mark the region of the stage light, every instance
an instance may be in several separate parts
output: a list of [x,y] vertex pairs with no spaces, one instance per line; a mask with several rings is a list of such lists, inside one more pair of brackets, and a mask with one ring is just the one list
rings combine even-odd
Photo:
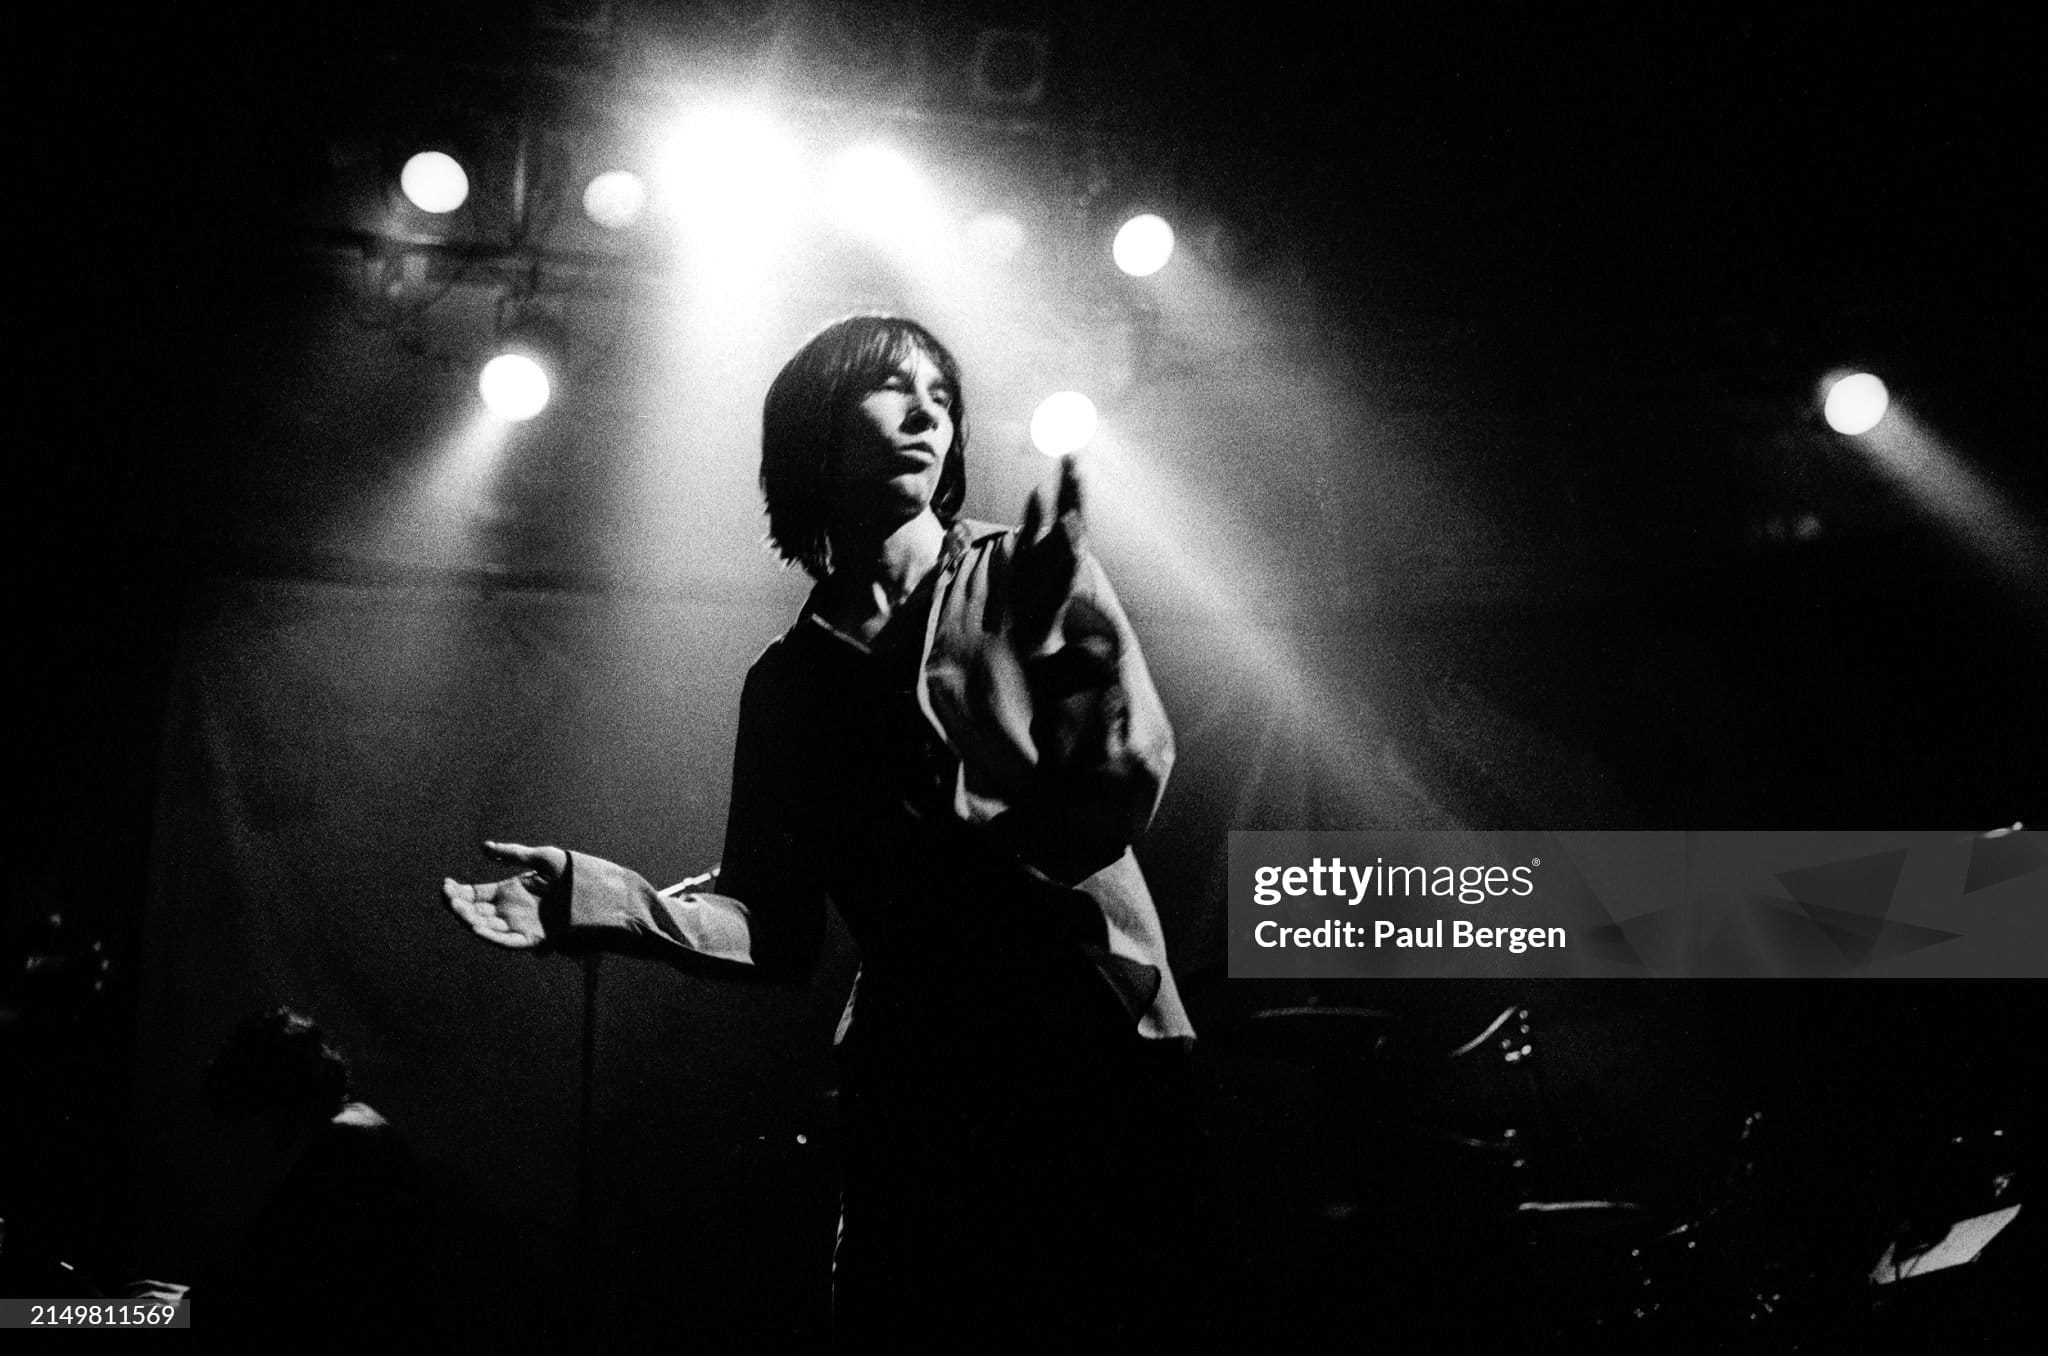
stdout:
[[590,220],[608,230],[623,230],[639,219],[645,203],[646,189],[639,177],[628,171],[616,170],[599,174],[590,181],[583,195],[583,207]]
[[1852,436],[1867,433],[1877,425],[1887,411],[1889,399],[1885,385],[1877,376],[1867,373],[1857,373],[1836,378],[1827,386],[1824,403],[1824,417],[1831,428],[1840,433]]
[[1067,390],[1050,396],[1040,403],[1030,420],[1030,434],[1033,444],[1047,456],[1059,457],[1078,451],[1087,445],[1096,432],[1098,420],[1096,408],[1087,396]]
[[438,215],[454,211],[463,205],[469,194],[468,176],[458,161],[442,151],[426,151],[415,154],[407,160],[400,173],[400,188],[406,198],[422,211]]
[[1002,213],[983,213],[972,219],[965,229],[967,242],[975,258],[987,264],[1005,264],[1015,258],[1024,245],[1026,234],[1024,226],[1013,217]]
[[872,144],[855,147],[840,156],[831,171],[826,188],[827,202],[833,219],[843,228],[868,237],[884,237],[899,234],[914,226],[927,215],[929,192],[921,176],[902,154],[887,146]]
[[509,421],[520,422],[533,418],[545,408],[551,397],[551,386],[546,372],[538,361],[525,353],[507,352],[492,358],[483,368],[479,381],[479,388],[486,406],[495,414]]
[[753,109],[726,107],[700,110],[686,118],[677,128],[660,165],[656,192],[690,225],[738,243],[759,245],[793,225],[802,187],[801,156],[796,144],[771,118]]
[[1174,234],[1169,224],[1157,215],[1147,213],[1136,216],[1125,222],[1116,235],[1112,249],[1112,255],[1118,267],[1127,274],[1136,277],[1145,277],[1157,272],[1167,264],[1174,250]]

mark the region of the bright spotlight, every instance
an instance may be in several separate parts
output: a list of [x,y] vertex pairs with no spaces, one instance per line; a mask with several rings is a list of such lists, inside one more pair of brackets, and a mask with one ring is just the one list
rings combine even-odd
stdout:
[[1117,266],[1127,274],[1136,277],[1145,277],[1157,272],[1170,260],[1174,249],[1174,234],[1169,224],[1159,216],[1147,213],[1130,218],[1118,231],[1113,244],[1112,253]]
[[801,155],[794,141],[767,115],[745,108],[702,109],[678,127],[662,162],[657,191],[692,225],[754,244],[785,230],[794,222],[802,186]]
[[421,210],[434,214],[445,214],[461,207],[469,195],[468,177],[460,163],[442,151],[427,151],[414,154],[403,166],[400,176],[400,188],[408,200]]
[[628,171],[616,170],[599,174],[589,182],[583,196],[583,207],[590,220],[606,229],[619,230],[629,227],[640,217],[646,198],[646,190],[639,177]]
[[1098,421],[1096,407],[1084,394],[1068,391],[1049,396],[1039,404],[1030,421],[1030,435],[1035,447],[1048,456],[1059,457],[1078,451],[1090,442],[1096,431]]
[[1827,388],[1824,404],[1824,417],[1831,428],[1845,435],[1860,435],[1873,429],[1886,413],[1889,401],[1887,389],[1879,377],[1866,373],[1857,373],[1836,379]]
[[886,146],[870,144],[853,148],[840,157],[832,169],[827,186],[827,199],[833,218],[842,228],[867,236],[891,236],[918,221],[926,204],[926,187],[919,173],[902,154]]
[[486,406],[494,413],[507,420],[518,422],[533,418],[545,408],[551,396],[551,387],[545,371],[537,361],[523,354],[505,353],[492,358],[483,368],[478,386]]

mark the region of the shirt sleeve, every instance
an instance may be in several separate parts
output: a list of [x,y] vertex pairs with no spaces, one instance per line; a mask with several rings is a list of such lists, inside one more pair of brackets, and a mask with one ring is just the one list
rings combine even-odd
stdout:
[[619,930],[678,952],[751,966],[763,978],[797,981],[807,976],[817,961],[824,932],[824,894],[809,854],[803,853],[793,800],[803,754],[793,739],[792,692],[778,642],[751,669],[742,696],[724,854],[712,891],[699,891],[684,885],[659,890],[631,870],[587,853],[571,853],[569,920],[571,927]]
[[753,966],[751,914],[745,902],[725,894],[693,891],[681,885],[658,890],[632,870],[590,854],[571,852],[569,923],[572,928],[620,931],[713,959]]
[[1022,656],[1032,706],[1031,731],[1038,758],[1037,792],[1021,805],[1011,833],[1025,835],[1031,845],[1027,857],[1042,862],[1054,877],[1075,882],[1114,861],[1144,833],[1159,803],[1174,757],[1173,733],[1132,628],[1098,562],[1076,543],[1073,581],[1046,642]]
[[1077,524],[1062,521],[1045,539],[1022,551],[1007,533],[966,565],[938,632],[926,677],[931,710],[962,758],[955,810],[966,822],[987,825],[1024,864],[1065,885],[1078,882],[1116,862],[1146,828],[1162,794],[1174,753],[1172,731],[1132,629],[1103,571],[1081,543]]

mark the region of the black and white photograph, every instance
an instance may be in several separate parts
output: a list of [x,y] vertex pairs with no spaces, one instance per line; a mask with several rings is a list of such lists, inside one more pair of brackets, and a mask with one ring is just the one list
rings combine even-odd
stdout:
[[343,0],[43,15],[25,82],[26,427],[16,436],[25,772],[0,979],[0,1327],[190,1327],[227,1349],[638,1352],[2007,1352],[2038,1343],[2040,1053],[2048,1021],[2048,469],[2039,422],[2044,227],[2038,58],[2010,15],[1850,6],[1110,5],[1068,0]]

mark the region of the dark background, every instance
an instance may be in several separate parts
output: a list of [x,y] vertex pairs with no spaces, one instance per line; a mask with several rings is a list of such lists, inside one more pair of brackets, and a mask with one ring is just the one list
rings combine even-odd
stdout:
[[[2006,1121],[2042,991],[1958,983],[1338,987],[1317,1001],[1384,1012],[1418,1049],[1450,1050],[1515,1002],[1547,1032],[1548,1180],[1521,1185],[1415,1148],[1417,1125],[1480,1137],[1532,1114],[1521,1077],[1375,1062],[1382,1018],[1339,1019],[1356,1047],[1250,1017],[1310,995],[1221,975],[1222,832],[1412,820],[1549,828],[1982,828],[2040,818],[2044,475],[2032,416],[2041,231],[2032,72],[2014,35],[1954,16],[1714,8],[1687,17],[1261,9],[1257,15],[1025,5],[919,12],[935,54],[981,23],[1045,35],[1047,96],[1020,112],[980,113],[939,75],[904,100],[814,89],[814,122],[905,128],[1049,201],[1043,327],[1003,309],[957,343],[988,395],[971,512],[1009,518],[1041,468],[1003,443],[1045,374],[1086,368],[1102,333],[1133,355],[1108,412],[1173,450],[1174,537],[1237,590],[1222,604],[1151,557],[1105,492],[1097,545],[1129,601],[1181,734],[1182,766],[1145,853],[1205,1047],[1234,1266],[1269,1244],[1324,1258],[1442,1258],[1517,1192],[1634,1199],[1670,1221],[1728,1200],[1746,1112],[1791,1122],[1761,1196],[1807,1215],[1936,1179],[1935,1146]],[[756,550],[745,418],[705,438],[644,413],[667,381],[643,263],[547,260],[552,294],[602,352],[589,385],[521,437],[474,553],[391,559],[360,528],[467,407],[471,347],[516,251],[489,253],[401,323],[361,303],[359,154],[435,121],[503,131],[530,17],[521,5],[366,5],[295,18],[186,13],[52,34],[52,82],[27,164],[30,422],[18,440],[26,799],[9,949],[45,962],[8,972],[12,1212],[104,1276],[174,1271],[218,1248],[246,1203],[190,1092],[198,1065],[240,1011],[269,998],[311,1006],[357,1057],[367,1095],[519,1223],[557,1282],[575,1230],[581,972],[509,967],[431,911],[440,874],[475,875],[478,837],[561,838],[672,876],[702,866],[718,831],[737,677],[803,592]],[[603,1221],[615,1337],[634,1340],[674,1263],[730,1304],[702,1323],[733,1342],[780,1321],[816,1333],[817,1220],[829,1231],[828,1037],[845,959],[797,999],[608,962],[598,1001]],[[1909,412],[2024,525],[2018,555],[1994,556],[1818,421],[1816,380],[1844,363],[1881,371]],[[1141,200],[1214,233],[1199,299],[1097,277],[1092,235]],[[713,476],[683,510],[700,538],[642,571],[611,469],[672,439]],[[852,304],[914,304],[917,280],[833,255],[771,321],[721,411],[752,408],[763,356]],[[1773,1262],[1806,1277],[1868,1265],[1869,1222]],[[627,32],[679,42],[704,7],[617,6]],[[1730,1314],[1765,1268],[1754,1248],[1725,1263]],[[1355,1214],[1395,1177],[1439,1193]],[[1604,1241],[1546,1239],[1547,1256],[1618,1256]],[[554,58],[603,87],[606,68],[572,43]],[[1282,1171],[1262,1154],[1283,1132],[1308,1137]],[[1270,1301],[1245,1303],[1246,1330],[1285,1325]],[[1302,1164],[1386,1164],[1377,1178]]]

